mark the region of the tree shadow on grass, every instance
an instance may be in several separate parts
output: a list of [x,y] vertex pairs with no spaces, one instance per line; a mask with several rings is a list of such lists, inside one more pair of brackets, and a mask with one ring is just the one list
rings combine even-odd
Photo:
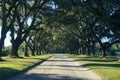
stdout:
[[92,63],[88,64],[86,64],[82,65],[85,66],[90,67],[88,66],[98,67],[96,66],[108,67],[120,68],[120,63],[112,64],[108,64],[96,63]]
[[37,74],[33,73],[35,74],[30,74],[20,75],[12,78],[6,79],[9,80],[85,80],[87,79],[73,77],[69,76],[60,75],[56,74]]
[[0,58],[0,62],[3,62],[7,60],[1,59]]
[[[36,66],[41,64],[42,62],[46,60],[47,59],[38,58],[42,61],[35,63],[34,63],[35,64],[30,66],[25,64],[25,66],[29,66],[29,67],[24,69],[23,71],[19,71],[14,69],[2,67],[0,69],[0,80],[5,80],[12,76],[14,76],[18,75],[23,72],[26,72]],[[12,62],[10,61],[3,61],[6,62]],[[28,62],[32,64],[33,62]],[[21,59],[22,59],[22,58],[21,57]]]
[[94,59],[87,58],[83,59],[77,59],[74,61],[87,61],[100,62],[111,62],[118,61],[118,59],[101,59],[103,58],[99,59]]
[[0,69],[0,80],[5,80],[9,77],[17,73],[18,71],[14,69],[2,67]]

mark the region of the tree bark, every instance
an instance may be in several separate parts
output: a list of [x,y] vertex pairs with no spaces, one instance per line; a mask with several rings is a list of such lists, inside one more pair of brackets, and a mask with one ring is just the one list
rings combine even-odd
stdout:
[[30,49],[32,53],[32,56],[36,56],[35,51],[35,46],[29,46]]
[[107,50],[103,49],[102,56],[105,57],[106,57],[106,51]]
[[[1,35],[0,44],[0,61],[2,60],[1,56],[2,58],[2,50],[4,43],[5,37],[7,36]],[[3,38],[3,36],[4,36],[4,37]]]
[[93,57],[95,57],[95,43],[93,43],[92,48],[93,53]]
[[79,52],[79,49],[76,49],[76,54],[80,53]]
[[2,61],[2,57],[1,59],[2,55],[2,46],[0,42],[0,61]]
[[42,55],[42,51],[40,49],[39,51],[39,55]]
[[12,43],[12,53],[11,51],[10,57],[14,57],[19,58],[18,51],[19,45],[16,43]]
[[33,48],[32,50],[32,56],[37,56],[35,54],[35,50]]
[[28,46],[26,42],[25,47],[25,51],[24,52],[26,57],[29,57],[28,50]]
[[2,49],[4,45],[4,41],[6,37],[6,34],[8,30],[5,29],[7,28],[6,25],[7,21],[6,23],[7,19],[6,21],[7,17],[6,16],[6,11],[4,5],[5,7],[5,2],[3,2],[4,7],[3,5],[2,8],[2,24],[1,33],[0,46],[0,60],[2,60],[1,55],[2,57]]
[[40,48],[36,47],[36,55],[39,55],[39,49]]
[[82,54],[82,50],[80,46],[80,54]]
[[95,43],[92,37],[92,49],[93,57],[95,57]]
[[88,56],[90,56],[90,48],[89,45],[87,49],[89,50],[87,50],[88,52]]

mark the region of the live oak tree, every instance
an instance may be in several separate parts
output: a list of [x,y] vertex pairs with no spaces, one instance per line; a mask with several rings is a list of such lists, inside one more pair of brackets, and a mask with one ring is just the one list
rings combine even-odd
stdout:
[[[119,21],[120,17],[120,1],[118,0],[24,0],[5,0],[0,2],[1,11],[0,16],[2,27],[0,42],[0,53],[1,55],[3,44],[4,46],[4,40],[6,36],[6,33],[10,30],[11,34],[12,52],[10,55],[15,57],[19,57],[18,52],[18,47],[25,41],[27,47],[29,43],[30,45],[35,45],[33,46],[29,46],[33,48],[37,53],[37,54],[43,50],[47,52],[57,49],[57,47],[62,48],[68,50],[72,53],[76,52],[79,53],[84,53],[86,50],[88,55],[92,55],[89,53],[92,51],[94,57],[95,55],[95,51],[96,45],[99,45],[99,49],[103,51],[102,56],[106,56],[106,50],[112,46],[112,45],[120,42],[120,30],[119,25],[120,25]],[[46,24],[46,29],[40,30],[39,29],[42,24]],[[56,40],[53,40],[53,38],[56,34],[57,36]],[[56,30],[56,32],[53,31],[53,26]],[[30,35],[34,32],[36,34],[32,35]],[[54,49],[49,48],[54,46]],[[60,46],[63,45],[64,43],[64,47]],[[25,54],[27,56],[28,56],[26,52]],[[44,35],[44,37],[41,36]],[[50,32],[45,32],[48,31]],[[55,35],[52,34],[54,33]],[[107,39],[106,41],[104,40]],[[54,41],[56,42],[51,42]]]
[[15,10],[14,11],[16,4],[17,6],[17,1],[15,0],[3,0],[1,1],[0,2],[0,21],[2,25],[1,26],[1,32],[0,45],[0,59],[1,61],[1,57],[2,49],[4,45],[4,41],[6,37],[7,32],[9,31],[10,27],[12,27],[13,24],[15,19],[15,12],[14,14]]
[[[106,54],[106,49],[110,47],[115,43],[119,43],[119,39],[118,41],[119,35],[119,31],[118,27],[119,23],[118,21],[119,16],[119,1],[115,1],[105,0],[107,1],[99,0],[80,0],[70,0],[68,1],[64,0],[60,0],[62,1],[57,1],[58,8],[62,10],[64,12],[61,14],[57,14],[63,16],[58,19],[60,20],[56,20],[60,23],[70,25],[75,25],[72,27],[77,27],[75,26],[79,25],[77,26],[82,28],[77,28],[78,32],[81,32],[77,34],[74,28],[67,29],[69,30],[73,29],[73,32],[72,30],[71,34],[73,33],[82,41],[86,43],[83,45],[87,45],[85,47],[89,48],[88,49],[88,54],[90,54],[90,47],[92,47],[93,52],[93,56],[95,56],[95,44],[98,42],[103,52],[103,56],[107,55]],[[105,42],[103,42],[106,37],[107,39],[107,41]],[[99,29],[102,27],[102,28],[100,31]],[[114,18],[117,17],[118,17],[118,18]],[[101,32],[102,29],[102,34]],[[65,4],[62,4],[63,3]],[[72,6],[69,6],[70,5]],[[99,35],[101,36],[98,36]]]
[[[101,47],[103,51],[103,56],[107,55],[106,54],[106,50],[104,50],[110,47],[115,43],[119,43],[120,42],[118,38],[119,38],[119,31],[118,26],[119,28],[119,24],[118,20],[120,15],[119,14],[119,7],[118,9],[119,5],[119,1],[117,0],[112,0],[114,1],[108,0],[93,0],[95,1],[91,0],[87,0],[83,2],[85,3],[83,4],[86,8],[88,10],[92,13],[99,17],[97,24],[98,24],[100,25],[96,27],[102,27],[102,31],[103,32],[105,33],[101,33],[101,32],[99,33],[101,36],[102,37],[98,36],[100,37],[96,36],[97,38],[96,38],[101,46]],[[101,39],[102,38],[104,37],[105,39],[107,36],[108,41],[106,42],[102,42]],[[98,35],[97,33],[98,33],[100,31],[98,31],[96,34]],[[95,36],[95,32],[94,34]],[[116,17],[118,18],[115,18]]]
[[45,1],[47,0],[36,0],[34,1],[18,1],[18,4],[15,8],[15,14],[16,18],[14,23],[10,30],[11,30],[11,36],[12,40],[11,38],[12,48],[12,53],[9,55],[15,57],[19,57],[17,50],[18,52],[18,48],[21,44],[27,37],[31,31],[32,30],[36,30],[36,27],[40,25],[42,22],[41,11],[45,11],[41,9],[44,8],[46,3],[50,0]]

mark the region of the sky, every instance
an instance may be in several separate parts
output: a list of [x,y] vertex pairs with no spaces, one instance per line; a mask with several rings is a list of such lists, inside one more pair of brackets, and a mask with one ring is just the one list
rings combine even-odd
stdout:
[[[6,38],[4,42],[5,47],[10,46],[11,45],[10,38],[11,40],[10,33],[9,31],[6,36]],[[1,26],[0,28],[0,34],[1,32]],[[0,36],[1,38],[1,34]]]
[[[4,42],[4,46],[7,47],[7,46],[11,46],[11,41],[10,43],[11,37],[10,36],[10,32],[8,32],[6,36],[6,38]],[[30,27],[32,21],[31,17],[30,19],[29,17],[27,23]],[[0,38],[1,36],[1,25],[0,27]]]
[[11,40],[10,36],[10,32],[8,32],[5,40],[5,46],[10,46],[11,45],[10,38]]

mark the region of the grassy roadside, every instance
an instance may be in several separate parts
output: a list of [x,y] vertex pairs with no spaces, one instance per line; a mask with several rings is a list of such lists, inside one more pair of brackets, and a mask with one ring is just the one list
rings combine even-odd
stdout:
[[2,58],[6,61],[0,62],[0,80],[4,80],[9,77],[17,73],[18,72],[22,71],[40,62],[41,62],[46,59],[52,56],[52,54],[46,54],[44,55],[36,56],[21,58],[13,58],[15,59],[11,58],[5,58],[7,57]]
[[84,55],[75,55],[67,54],[67,56],[72,58],[77,61],[80,61],[80,65],[81,64],[92,70],[102,77],[103,79],[108,80],[120,80],[120,63],[118,59],[119,58],[112,57],[108,57],[104,58],[100,57],[94,57],[96,58],[86,56]]

